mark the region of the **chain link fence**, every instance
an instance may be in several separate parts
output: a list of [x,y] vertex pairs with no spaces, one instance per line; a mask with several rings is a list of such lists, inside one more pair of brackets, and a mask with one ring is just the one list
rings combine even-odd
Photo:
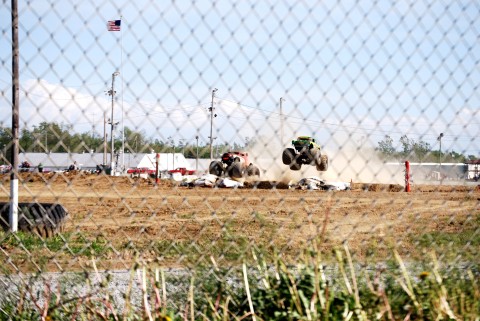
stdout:
[[[337,1],[191,1],[44,1],[19,2],[19,168],[12,168],[12,6],[5,0],[0,10],[2,24],[0,85],[1,205],[0,260],[0,320],[168,320],[238,320],[245,318],[269,320],[378,319],[426,319],[440,317],[479,320],[478,268],[480,243],[480,161],[479,157],[480,5],[474,1]],[[10,228],[11,171],[18,173],[19,216],[17,233]]]

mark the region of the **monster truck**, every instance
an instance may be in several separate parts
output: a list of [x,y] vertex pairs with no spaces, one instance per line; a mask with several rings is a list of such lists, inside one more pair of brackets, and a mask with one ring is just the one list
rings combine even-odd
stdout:
[[236,151],[231,151],[223,154],[220,161],[216,160],[211,162],[209,168],[209,173],[218,176],[228,176],[234,179],[239,179],[247,177],[260,176],[260,171],[258,167],[249,162],[248,156],[248,152]]
[[294,148],[287,148],[283,150],[282,156],[282,160],[284,164],[289,166],[291,170],[300,170],[302,165],[315,165],[318,171],[326,171],[328,168],[328,159],[327,155],[321,153],[321,149],[319,145],[315,143],[315,139],[309,136],[299,136],[296,140],[292,140],[292,144]]

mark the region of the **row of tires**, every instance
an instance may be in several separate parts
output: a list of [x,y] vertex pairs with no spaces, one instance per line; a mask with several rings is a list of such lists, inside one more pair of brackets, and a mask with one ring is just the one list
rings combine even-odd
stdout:
[[[55,203],[18,203],[18,230],[26,232],[34,233],[42,237],[51,237],[63,231],[65,227],[66,220],[68,216],[68,213],[62,205]],[[0,224],[5,231],[10,229],[9,221],[10,203],[0,202]]]

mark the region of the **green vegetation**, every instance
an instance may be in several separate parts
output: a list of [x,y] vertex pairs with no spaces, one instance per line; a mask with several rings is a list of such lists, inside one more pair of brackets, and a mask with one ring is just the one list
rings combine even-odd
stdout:
[[[42,122],[31,129],[25,128],[21,130],[19,142],[20,142],[20,152],[37,152],[41,153],[50,152],[58,152],[62,153],[69,152],[77,153],[94,151],[97,152],[103,152],[103,139],[100,135],[89,132],[83,133],[73,133],[71,125],[60,124],[53,122]],[[181,138],[177,140],[171,137],[164,140],[153,137],[147,138],[144,133],[125,127],[125,151],[129,153],[150,153],[152,149],[156,152],[181,152],[188,158],[195,158],[197,150],[196,141],[187,142]],[[8,159],[12,140],[11,129],[6,127],[0,127],[0,148]],[[241,150],[247,147],[236,143],[230,144],[226,141],[224,144],[218,143],[214,146],[214,150],[219,152],[224,152],[228,150]],[[210,148],[207,142],[199,141],[198,152],[200,158],[210,158]],[[116,139],[114,143],[115,150],[120,150],[122,144],[121,139]],[[245,139],[245,146],[254,142],[247,137]],[[111,145],[107,143],[107,152],[110,152]]]
[[9,249],[20,248],[24,250],[17,255],[14,250],[10,255],[10,260],[15,260],[16,255],[24,256],[25,251],[31,253],[36,253],[37,258],[44,261],[49,259],[49,253],[63,253],[68,255],[79,256],[83,255],[87,257],[100,257],[111,251],[107,240],[101,237],[97,237],[91,240],[78,233],[66,233],[48,238],[43,238],[35,234],[19,231],[15,233],[8,233],[0,232],[0,247]]
[[243,237],[230,238],[226,237],[211,242],[207,241],[203,241],[191,242],[191,240],[173,240],[169,241],[165,240],[152,242],[150,248],[161,257],[165,259],[176,259],[181,256],[185,262],[193,263],[200,260],[208,253],[213,256],[221,258],[231,263],[241,261],[242,259],[248,251],[250,245],[249,240]]
[[429,251],[434,251],[445,260],[452,261],[458,261],[460,256],[462,261],[476,262],[479,258],[480,238],[479,228],[480,224],[480,215],[473,215],[464,220],[454,220],[451,218],[438,219],[437,223],[442,227],[440,229],[419,232],[417,231],[410,233],[408,243],[414,244],[417,252],[411,254],[417,256]]
[[477,158],[473,155],[466,156],[455,151],[441,150],[434,150],[429,143],[422,141],[417,141],[410,139],[404,134],[399,140],[400,150],[395,147],[393,139],[390,136],[386,135],[384,139],[378,142],[378,146],[376,149],[384,160],[395,160],[402,159],[400,160],[408,159],[415,162],[438,162],[440,160],[445,163],[454,163],[458,162],[462,163],[468,160],[473,160]]
[[461,253],[462,260],[474,260],[478,259],[478,250],[480,247],[480,237],[478,232],[470,231],[471,232],[460,233],[460,234],[436,232],[425,233],[418,241],[419,247],[423,249],[433,249],[442,254],[443,257],[448,260],[454,260]]
[[[0,320],[225,320],[446,320],[478,320],[480,313],[480,287],[478,283],[479,271],[468,267],[451,267],[443,269],[433,253],[418,264],[405,263],[394,250],[395,260],[388,265],[371,269],[354,261],[346,246],[335,251],[336,263],[323,263],[322,254],[315,250],[306,251],[297,265],[291,267],[279,255],[274,259],[265,259],[259,251],[252,252],[252,266],[247,268],[245,263],[229,268],[220,268],[213,258],[211,266],[198,266],[192,271],[184,271],[180,275],[166,277],[162,268],[136,265],[131,270],[130,282],[120,299],[111,293],[115,287],[110,274],[80,274],[64,275],[54,282],[46,280],[37,275],[16,284],[17,291],[0,290]],[[174,291],[168,292],[168,285],[174,286]],[[80,287],[83,291],[71,291]]]

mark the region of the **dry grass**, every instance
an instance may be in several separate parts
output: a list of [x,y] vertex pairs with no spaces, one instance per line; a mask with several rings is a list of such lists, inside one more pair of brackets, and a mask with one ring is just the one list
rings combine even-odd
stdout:
[[[35,252],[3,244],[0,259],[10,259],[13,266],[28,270],[40,266],[50,270],[86,269],[91,255],[98,256],[100,268],[126,268],[137,256],[146,262],[158,262],[165,266],[186,266],[210,261],[210,255],[218,256],[220,260],[238,262],[253,248],[268,248],[275,245],[287,258],[294,260],[311,241],[322,237],[321,249],[329,251],[347,241],[355,256],[364,257],[375,254],[375,259],[386,260],[391,247],[398,247],[401,255],[408,259],[422,256],[422,248],[418,246],[419,237],[434,235],[467,234],[478,229],[480,191],[478,187],[414,186],[412,193],[404,193],[402,186],[354,183],[351,191],[330,192],[320,191],[290,190],[280,183],[261,182],[254,188],[232,189],[182,187],[171,181],[163,181],[157,186],[154,180],[86,174],[82,172],[73,172],[66,174],[44,174],[22,173],[20,188],[20,202],[59,202],[71,213],[63,239],[70,245],[83,246],[84,250],[72,253],[65,247],[55,251],[44,248]],[[438,248],[446,254],[473,246],[466,241],[453,248]],[[5,177],[0,195],[0,200],[8,201],[8,177]],[[89,247],[93,243],[101,245],[106,251],[97,253]],[[48,259],[41,260],[36,254]]]

